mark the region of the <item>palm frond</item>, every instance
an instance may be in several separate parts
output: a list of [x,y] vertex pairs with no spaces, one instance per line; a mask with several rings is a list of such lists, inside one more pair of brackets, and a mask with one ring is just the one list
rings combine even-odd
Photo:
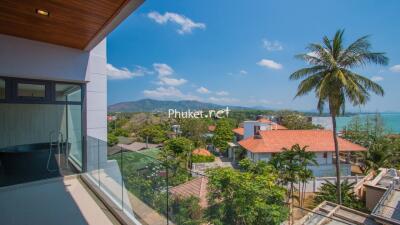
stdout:
[[312,91],[314,89],[315,89],[318,84],[323,77],[324,74],[320,72],[312,75],[305,79],[299,84],[297,92],[295,97],[297,97],[305,95]]
[[319,72],[323,70],[326,67],[320,66],[313,66],[315,67],[304,68],[296,71],[290,75],[289,79],[292,80],[297,80]]

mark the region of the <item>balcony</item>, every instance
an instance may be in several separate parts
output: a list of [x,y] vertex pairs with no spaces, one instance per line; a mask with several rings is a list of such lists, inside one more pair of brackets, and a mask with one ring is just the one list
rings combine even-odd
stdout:
[[115,220],[107,210],[105,206],[100,203],[82,182],[78,175],[72,175],[67,177],[61,177],[4,187],[0,188],[0,202],[1,224],[13,225],[34,224],[50,224],[67,225],[72,224],[79,225],[84,224],[107,225],[115,224]]

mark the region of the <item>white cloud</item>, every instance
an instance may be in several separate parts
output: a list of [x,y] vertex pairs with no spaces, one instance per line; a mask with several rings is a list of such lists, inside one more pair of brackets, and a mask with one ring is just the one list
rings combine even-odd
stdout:
[[144,90],[143,92],[144,96],[151,98],[162,99],[177,99],[192,100],[196,100],[200,99],[196,96],[191,95],[182,93],[182,92],[174,87],[159,87],[153,90]]
[[370,79],[375,82],[383,81],[384,79],[384,77],[380,76],[372,76]]
[[134,70],[130,70],[124,67],[122,68],[118,68],[116,67],[111,64],[107,64],[106,66],[107,72],[107,76],[111,79],[129,79],[134,77],[143,76],[147,74],[151,74],[152,72],[143,67],[139,66],[136,66]]
[[230,94],[228,92],[224,91],[220,91],[216,92],[216,95],[221,96],[227,96]]
[[395,65],[391,67],[390,68],[391,71],[393,72],[400,73],[400,63],[399,65]]
[[188,81],[187,80],[180,78],[181,79],[175,78],[174,78],[171,76],[175,73],[173,69],[168,65],[164,63],[154,63],[153,66],[155,71],[158,75],[158,80],[157,84],[161,85],[174,86],[179,86],[186,83]]
[[239,100],[235,98],[219,97],[210,97],[209,100],[211,102],[223,104],[225,104],[238,103],[239,101]]
[[306,54],[309,56],[312,57],[318,57],[318,56],[317,52],[310,52]]
[[263,47],[269,51],[279,51],[283,50],[283,48],[282,44],[278,41],[270,41],[266,39],[264,39],[262,40],[263,44]]
[[169,65],[162,63],[154,63],[153,65],[154,69],[158,74],[160,76],[168,76],[173,74],[174,72],[174,71]]
[[207,94],[211,93],[211,91],[204,87],[201,87],[196,90],[196,91],[201,94]]
[[266,67],[268,68],[275,69],[277,70],[282,69],[283,66],[280,64],[272,60],[267,59],[264,59],[260,60],[257,64],[260,66]]
[[245,75],[249,73],[245,70],[241,70],[238,72],[242,75]]
[[163,15],[155,11],[152,12],[148,13],[148,17],[156,22],[156,23],[161,24],[165,24],[168,22],[174,23],[179,25],[180,27],[181,28],[176,31],[180,34],[182,34],[191,33],[193,29],[205,29],[206,25],[203,23],[198,23],[193,21],[189,18],[179,14],[175,13],[167,12]]
[[186,80],[181,78],[181,79],[172,78],[166,77],[159,77],[159,82],[157,83],[161,85],[174,86],[179,86],[186,83],[188,81]]

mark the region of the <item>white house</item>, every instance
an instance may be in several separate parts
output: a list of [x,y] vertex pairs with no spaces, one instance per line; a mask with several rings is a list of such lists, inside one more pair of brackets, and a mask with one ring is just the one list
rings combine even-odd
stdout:
[[[256,162],[261,160],[267,162],[271,159],[274,154],[278,154],[283,151],[282,148],[289,148],[294,145],[307,146],[307,151],[314,152],[319,166],[310,166],[315,176],[334,176],[335,172],[335,168],[333,158],[335,149],[333,139],[332,132],[328,130],[306,130],[268,129],[272,127],[265,126],[267,129],[260,126],[258,122],[250,121],[246,121],[244,124],[244,139],[239,141],[238,144],[246,150],[247,157]],[[338,138],[340,151],[344,152],[365,151],[366,149],[359,145],[350,142],[342,138]],[[342,164],[341,168],[343,176],[351,175],[351,164]]]

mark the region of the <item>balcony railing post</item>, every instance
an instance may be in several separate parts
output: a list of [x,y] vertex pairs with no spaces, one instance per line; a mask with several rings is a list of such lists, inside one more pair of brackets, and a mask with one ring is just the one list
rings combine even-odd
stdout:
[[169,173],[168,166],[165,162],[166,174],[166,188],[167,186],[166,190],[167,189],[166,197],[167,199],[166,206],[167,210],[166,208],[167,218],[167,225],[169,225]]
[[97,156],[98,162],[97,160],[98,168],[98,181],[99,189],[101,185],[100,176],[100,141],[101,140],[97,139]]
[[124,181],[123,164],[123,150],[121,146],[120,148],[120,152],[121,168],[121,205],[122,209],[120,210],[124,211]]

